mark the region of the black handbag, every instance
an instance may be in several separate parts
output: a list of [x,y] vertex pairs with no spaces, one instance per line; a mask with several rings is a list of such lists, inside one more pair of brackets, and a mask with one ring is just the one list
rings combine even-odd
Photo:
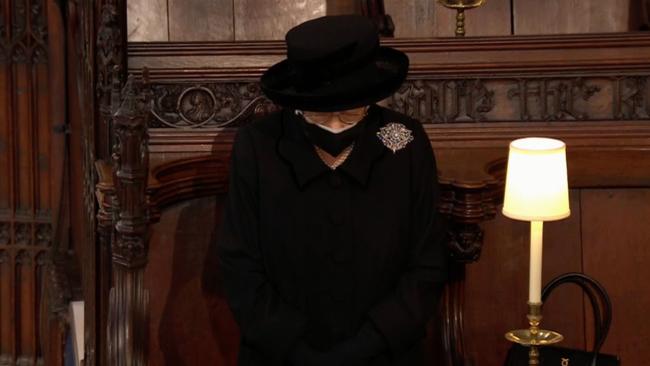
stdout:
[[[564,283],[573,283],[581,287],[589,299],[593,309],[594,317],[595,341],[593,351],[589,351],[553,346],[547,346],[539,347],[540,355],[540,366],[620,366],[620,360],[617,356],[599,353],[601,348],[607,336],[611,323],[611,302],[607,293],[600,283],[592,278],[581,273],[567,273],[557,277],[547,284],[542,291],[542,301],[544,302],[553,289]],[[510,349],[506,357],[505,366],[527,366],[529,348],[515,343]]]

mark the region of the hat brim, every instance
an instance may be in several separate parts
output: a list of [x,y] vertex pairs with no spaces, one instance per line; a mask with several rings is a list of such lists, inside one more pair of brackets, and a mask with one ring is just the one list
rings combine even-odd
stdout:
[[286,59],[270,67],[261,77],[261,88],[265,95],[277,105],[290,108],[311,111],[334,111],[351,109],[371,104],[386,98],[391,95],[400,87],[407,75],[409,64],[409,58],[403,52],[387,47],[379,47],[374,58],[362,67],[333,79],[313,85],[308,85],[298,80]]

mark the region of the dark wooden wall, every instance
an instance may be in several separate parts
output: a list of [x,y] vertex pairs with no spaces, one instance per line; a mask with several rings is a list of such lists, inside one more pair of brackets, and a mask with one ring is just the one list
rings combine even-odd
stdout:
[[[129,41],[237,41],[282,39],[289,28],[305,20],[328,14],[359,13],[361,0],[311,0],[307,1],[279,0],[218,0],[212,1],[190,0],[128,0],[128,19]],[[639,29],[639,15],[642,11],[641,1],[637,0],[573,0],[549,1],[527,0],[489,0],[482,8],[466,12],[467,36],[475,36],[622,32]],[[384,0],[386,12],[392,17],[396,29],[395,37],[400,38],[453,36],[455,28],[455,12],[445,8],[433,0]]]
[[61,80],[48,71],[61,65],[56,51],[51,52],[48,43],[60,33],[61,29],[49,23],[50,0],[18,1],[9,0],[0,2],[0,365],[33,365],[44,360],[39,341],[39,308],[41,304],[41,285],[46,274],[45,267],[53,240],[53,225],[57,218],[60,199],[63,165],[63,135],[53,132],[64,123],[59,106],[63,104],[63,99],[52,98],[52,91],[62,87]]
[[[102,1],[82,0],[61,1],[51,0],[3,0],[0,6],[0,365],[61,365],[69,324],[68,301],[85,300],[84,354],[87,365],[95,365],[95,357],[101,357],[105,331],[103,299],[99,294],[100,285],[111,272],[101,270],[101,250],[96,240],[95,159],[108,156],[110,148],[110,87],[114,74],[117,80],[125,71],[124,61],[126,40],[126,8],[123,2],[111,0]],[[114,66],[121,66],[121,70],[114,71]]]
[[128,2],[128,28],[130,41],[185,41],[200,40],[204,41],[266,39],[282,39],[288,28],[311,18],[325,15],[326,0],[314,0],[299,2],[280,0],[217,0],[213,1],[191,0],[136,0]]

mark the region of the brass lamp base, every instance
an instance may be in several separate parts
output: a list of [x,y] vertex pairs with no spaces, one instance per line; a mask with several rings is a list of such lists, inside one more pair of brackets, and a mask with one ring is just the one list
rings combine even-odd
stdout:
[[545,330],[538,330],[537,335],[533,335],[529,329],[518,329],[506,333],[505,337],[511,342],[520,344],[526,346],[544,346],[554,344],[559,342],[563,340],[563,336],[555,331]]
[[563,336],[561,334],[554,331],[539,329],[539,325],[541,321],[542,317],[541,313],[542,305],[541,303],[528,303],[529,307],[529,313],[527,316],[530,325],[529,329],[524,329],[512,330],[505,334],[506,339],[514,343],[520,344],[530,348],[529,353],[529,366],[535,366],[539,365],[539,353],[538,346],[544,346],[554,344],[563,340]]

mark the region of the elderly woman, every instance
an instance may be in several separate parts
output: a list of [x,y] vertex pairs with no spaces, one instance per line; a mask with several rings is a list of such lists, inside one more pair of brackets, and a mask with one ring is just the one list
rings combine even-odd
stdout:
[[405,78],[409,62],[404,52],[380,46],[376,29],[367,18],[356,16],[328,16],[309,21],[290,30],[286,36],[287,59],[271,67],[260,79],[264,93],[283,110],[239,129],[233,148],[229,194],[225,209],[218,251],[228,302],[241,331],[240,366],[292,365],[297,366],[322,365],[421,365],[421,346],[428,320],[434,311],[446,273],[446,257],[443,247],[443,225],[436,208],[438,193],[435,159],[428,138],[419,122],[374,104],[395,92]]

